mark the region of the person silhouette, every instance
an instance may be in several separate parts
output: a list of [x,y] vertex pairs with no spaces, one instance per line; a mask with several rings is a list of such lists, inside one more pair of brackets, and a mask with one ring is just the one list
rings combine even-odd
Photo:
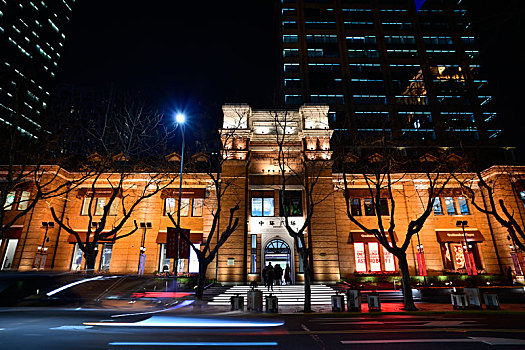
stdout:
[[275,275],[275,272],[273,267],[270,262],[268,265],[267,270],[266,276],[267,286],[267,290],[270,291],[270,288],[273,292],[273,287]]

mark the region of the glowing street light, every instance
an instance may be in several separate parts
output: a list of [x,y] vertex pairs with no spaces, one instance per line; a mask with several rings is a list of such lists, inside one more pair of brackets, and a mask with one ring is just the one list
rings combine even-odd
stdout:
[[185,120],[185,115],[180,113],[176,115],[176,120],[178,124],[184,124]]

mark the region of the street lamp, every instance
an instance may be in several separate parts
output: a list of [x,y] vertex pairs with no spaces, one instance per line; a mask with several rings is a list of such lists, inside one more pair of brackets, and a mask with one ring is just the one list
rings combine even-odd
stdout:
[[462,228],[465,244],[464,249],[465,265],[468,275],[477,275],[476,267],[471,265],[470,255],[469,250],[467,238],[465,230],[465,226],[468,226],[468,221],[464,220],[459,220],[456,222],[456,226]]
[[36,255],[34,264],[34,268],[39,269],[44,269],[46,260],[46,253],[48,248],[44,245],[50,240],[47,236],[49,227],[50,229],[54,228],[54,222],[49,221],[51,222],[42,222],[42,227],[45,228],[45,232],[43,240],[41,246],[37,246],[37,255]]
[[179,126],[180,126],[182,139],[180,166],[179,183],[179,190],[177,208],[177,230],[178,234],[177,245],[177,257],[174,262],[174,272],[175,288],[177,288],[177,279],[178,267],[180,251],[180,237],[181,239],[180,220],[181,202],[182,190],[183,168],[185,143],[184,131],[185,115],[179,112],[176,116],[176,120]]
[[140,226],[143,230],[143,233],[141,242],[139,259],[138,274],[143,276],[145,264],[145,256],[146,258],[145,252],[146,248],[145,247],[145,240],[146,232],[148,228],[152,228],[152,226],[151,222],[140,222]]

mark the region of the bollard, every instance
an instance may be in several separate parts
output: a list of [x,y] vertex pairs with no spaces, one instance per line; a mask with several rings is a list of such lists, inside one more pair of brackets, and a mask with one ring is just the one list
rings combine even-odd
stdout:
[[265,297],[266,303],[266,309],[265,311],[269,313],[278,313],[278,299],[277,297],[270,294],[270,295]]
[[230,300],[231,306],[231,310],[244,310],[244,297],[240,296],[238,295],[240,294],[236,294],[236,295],[231,297]]
[[485,293],[483,294],[484,302],[485,304],[487,309],[493,309],[497,310],[500,309],[500,305],[499,300],[497,294],[489,293]]
[[353,289],[348,289],[346,293],[347,297],[348,311],[361,311],[361,295],[359,290]]
[[464,289],[464,293],[466,297],[468,305],[469,308],[480,309],[482,308],[480,294],[479,289],[475,287],[465,287]]
[[336,292],[336,295],[332,295],[331,298],[332,312],[341,312],[345,311],[345,304],[344,295],[339,295],[339,292]]
[[461,293],[452,293],[451,296],[451,302],[454,309],[466,309],[467,307],[467,300],[465,294]]
[[379,294],[376,292],[372,292],[367,295],[367,299],[368,303],[369,311],[381,311],[381,307],[380,298]]
[[263,310],[263,301],[262,303],[263,296],[263,292],[258,290],[253,289],[250,291],[248,291],[247,296],[247,310],[250,311],[262,312]]

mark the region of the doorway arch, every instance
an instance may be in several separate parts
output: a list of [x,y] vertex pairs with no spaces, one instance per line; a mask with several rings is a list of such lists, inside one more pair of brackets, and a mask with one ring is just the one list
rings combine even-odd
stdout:
[[290,267],[291,271],[290,276],[293,284],[294,280],[294,275],[292,267],[292,252],[289,244],[285,241],[279,238],[275,238],[267,242],[264,248],[264,266],[267,266],[270,261],[275,268],[278,263],[284,272],[287,263]]

